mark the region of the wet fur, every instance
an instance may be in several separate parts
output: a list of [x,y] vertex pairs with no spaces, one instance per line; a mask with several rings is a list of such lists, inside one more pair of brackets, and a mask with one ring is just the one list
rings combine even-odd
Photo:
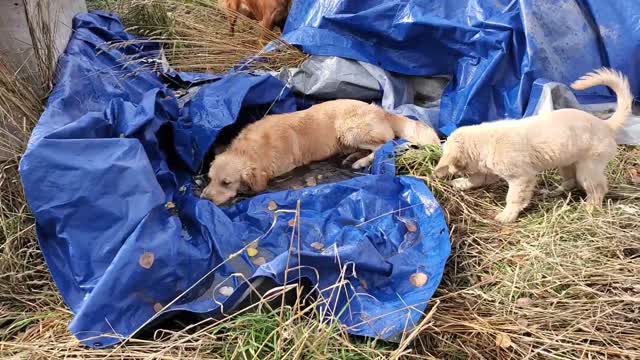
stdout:
[[417,121],[389,113],[377,106],[354,100],[335,100],[316,105],[306,110],[285,114],[268,116],[246,127],[233,141],[227,150],[216,157],[212,163],[208,174],[210,182],[201,195],[218,204],[224,203],[240,192],[259,192],[265,190],[269,180],[311,162],[324,160],[338,154],[353,154],[363,150],[370,153],[352,164],[353,168],[364,168],[373,161],[373,153],[386,142],[396,137],[400,137],[414,143],[423,144],[435,144],[440,142],[433,129]]
[[563,179],[562,186],[551,194],[556,194],[571,190],[577,186],[583,187],[587,194],[586,202],[590,208],[600,207],[607,190],[607,182],[605,171],[608,162],[616,155],[617,147],[615,136],[631,113],[633,99],[627,79],[620,73],[604,68],[584,76],[572,84],[573,89],[581,90],[597,85],[606,85],[613,89],[617,96],[617,110],[608,121],[604,121],[586,112],[575,109],[562,109],[519,120],[504,120],[460,128],[453,132],[444,145],[442,157],[435,170],[437,176],[467,174],[451,183],[460,190],[472,189],[504,179],[509,185],[505,209],[495,217],[498,222],[506,223],[515,221],[520,213],[529,203],[536,185],[536,176],[545,170],[558,168]]

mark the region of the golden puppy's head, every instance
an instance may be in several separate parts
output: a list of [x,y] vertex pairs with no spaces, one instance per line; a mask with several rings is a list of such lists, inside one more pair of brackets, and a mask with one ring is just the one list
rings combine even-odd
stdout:
[[460,175],[466,170],[467,164],[465,145],[462,139],[461,133],[458,131],[453,132],[446,141],[443,146],[443,154],[435,168],[434,172],[437,177],[441,178],[450,175]]
[[233,198],[240,192],[246,192],[247,188],[255,192],[263,191],[267,186],[267,177],[265,172],[260,170],[241,156],[230,152],[226,152],[217,156],[211,165],[208,173],[209,183],[202,192],[201,197],[206,198],[212,201],[217,205],[223,204]]

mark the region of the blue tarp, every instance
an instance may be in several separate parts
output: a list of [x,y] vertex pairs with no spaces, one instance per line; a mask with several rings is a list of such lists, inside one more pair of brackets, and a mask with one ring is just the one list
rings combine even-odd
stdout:
[[[286,276],[289,281],[303,276],[322,290],[346,274],[347,284],[329,298],[328,307],[340,311],[339,320],[354,334],[390,339],[416,323],[440,280],[449,249],[448,233],[442,211],[425,185],[416,179],[393,176],[392,144],[388,144],[376,158],[371,175],[300,190],[261,194],[225,210],[192,195],[192,176],[202,169],[207,148],[226,125],[257,120],[266,113],[294,112],[300,103],[284,84],[272,77],[231,74],[220,76],[178,73],[160,76],[141,68],[131,57],[152,55],[157,48],[148,43],[118,48],[99,48],[105,42],[131,39],[117,19],[102,13],[78,16],[74,22],[74,34],[63,57],[53,93],[31,139],[20,169],[27,197],[35,217],[40,246],[62,296],[75,315],[69,329],[89,346],[108,346],[133,333],[164,307],[215,316],[239,301],[248,285],[235,272],[252,279],[268,278],[283,283],[286,269],[304,265]],[[312,54],[338,56],[369,62],[389,71],[410,75],[447,75],[452,78],[441,100],[439,130],[446,135],[459,126],[504,117],[520,117],[535,104],[536,87],[549,80],[567,83],[591,69],[607,64],[628,74],[635,94],[640,90],[640,5],[639,1],[549,0],[295,0],[285,30],[286,39]],[[288,256],[292,229],[287,225],[299,200],[301,209],[301,244],[294,243],[293,256]],[[167,84],[198,82],[199,89],[183,107]],[[612,100],[608,90],[599,87],[579,94],[580,102]],[[233,256],[255,239],[266,264],[257,266],[245,253]],[[417,288],[409,282],[410,274],[417,272],[428,274],[427,285]],[[221,286],[235,289],[228,298],[219,291]],[[274,200],[277,210],[267,205]]]
[[[506,117],[521,118],[529,104],[532,84],[540,78],[568,84],[585,73],[601,66],[611,66],[624,72],[629,77],[634,94],[640,92],[640,1],[562,0],[320,0],[295,0],[285,28],[285,39],[312,54],[338,56],[372,63],[387,70],[409,75],[449,75],[452,79],[442,97],[439,120],[439,130],[447,135],[457,127]],[[579,94],[581,102],[611,101],[610,94],[605,88],[593,88]]]
[[[192,176],[201,168],[204,155],[222,128],[235,122],[257,120],[269,109],[271,113],[295,111],[298,103],[282,82],[268,75],[231,74],[209,77],[176,73],[160,76],[142,67],[154,59],[134,58],[155,53],[157,49],[149,43],[109,49],[103,43],[131,39],[116,18],[103,13],[79,15],[74,21],[74,35],[59,62],[59,74],[45,110],[32,135],[19,169],[34,217],[40,246],[59,291],[75,315],[69,329],[85,344],[96,347],[108,346],[132,334],[164,307],[167,314],[180,310],[218,317],[240,301],[248,288],[245,278],[252,280],[269,278],[280,284],[303,277],[315,286],[327,300],[323,310],[333,314],[354,334],[390,339],[416,324],[441,279],[450,244],[443,212],[423,182],[413,178],[394,176],[390,142],[377,157],[372,174],[340,182],[297,190],[262,194],[223,210],[193,194]],[[165,84],[206,80],[183,108],[173,92]],[[258,264],[242,250],[255,239],[264,264]],[[293,216],[300,202],[300,234],[291,245]],[[426,285],[417,287],[410,282],[410,276],[418,271],[429,276]],[[329,288],[342,279],[346,282],[338,288]],[[231,287],[232,294],[220,289]]]

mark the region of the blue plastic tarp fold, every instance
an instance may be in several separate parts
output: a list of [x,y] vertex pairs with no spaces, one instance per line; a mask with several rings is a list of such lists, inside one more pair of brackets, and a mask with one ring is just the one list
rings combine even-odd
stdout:
[[[640,93],[640,1],[558,0],[435,0],[295,0],[285,27],[285,39],[311,54],[344,57],[374,64],[387,70],[409,75],[449,75],[451,80],[442,97],[438,130],[447,135],[460,126],[503,118],[521,118],[529,103],[532,83],[540,78],[567,84],[589,71],[602,66],[614,67],[629,76],[633,92]],[[581,102],[611,100],[609,91],[600,87],[579,93]]]
[[[78,15],[74,22],[74,34],[60,62],[54,90],[36,127],[19,167],[27,198],[34,215],[39,243],[56,285],[74,315],[69,329],[85,344],[95,347],[109,346],[132,335],[160,312],[167,315],[179,310],[217,317],[241,301],[250,280],[269,278],[279,283],[304,277],[327,299],[324,310],[333,315],[353,334],[391,339],[416,325],[440,281],[450,245],[443,212],[422,180],[393,176],[392,142],[381,150],[371,175],[299,190],[260,194],[224,210],[193,194],[192,176],[203,167],[205,153],[224,127],[234,123],[259,120],[268,109],[271,113],[296,111],[296,99],[283,83],[268,75],[229,74],[218,76],[172,73],[162,77],[142,66],[153,62],[157,47],[143,42],[114,48],[103,46],[104,42],[132,40],[115,17],[104,13]],[[183,106],[163,80],[199,81],[199,88]],[[292,228],[289,224],[299,206],[300,241],[291,244]],[[242,250],[254,240],[264,264],[257,263]],[[417,287],[409,280],[416,271],[427,275],[428,283]],[[341,280],[342,291],[322,292]],[[220,291],[230,287],[234,292]]]

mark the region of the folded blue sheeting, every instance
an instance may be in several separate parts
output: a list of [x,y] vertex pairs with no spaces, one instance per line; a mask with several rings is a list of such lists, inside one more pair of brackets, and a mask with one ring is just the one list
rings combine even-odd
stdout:
[[[443,93],[440,111],[439,130],[447,135],[457,127],[502,118],[520,118],[529,104],[532,84],[540,78],[569,84],[582,74],[602,66],[614,67],[628,75],[634,94],[640,93],[640,29],[639,25],[640,1],[562,0],[327,0],[295,0],[285,28],[285,39],[312,54],[344,57],[375,64],[387,70],[409,75],[449,75],[453,79]],[[579,93],[581,102],[611,101],[610,93],[605,88],[595,88]]]
[[[448,229],[441,209],[423,182],[409,177],[395,177],[390,143],[377,155],[372,174],[345,181],[298,190],[262,194],[223,210],[192,193],[192,176],[201,168],[205,153],[222,128],[238,121],[247,122],[260,118],[268,108],[273,113],[296,111],[296,99],[280,81],[268,75],[229,74],[221,76],[173,73],[162,77],[141,66],[154,62],[158,49],[150,43],[111,48],[102,45],[106,42],[131,40],[117,19],[105,13],[83,14],[74,19],[74,34],[60,62],[56,84],[19,167],[28,200],[35,218],[39,243],[54,280],[65,301],[75,315],[69,328],[79,340],[92,347],[107,347],[133,334],[165,307],[163,313],[186,311],[215,317],[232,308],[246,295],[247,281],[269,278],[280,284],[305,277],[321,291],[345,279],[340,291],[324,292],[326,306],[352,334],[392,339],[416,324],[439,283],[450,249]],[[200,81],[201,87],[182,108],[167,83]],[[300,240],[290,244],[292,229],[288,224],[300,202]],[[256,264],[242,249],[255,239],[263,265]],[[409,278],[418,271],[428,276],[425,286],[414,286]],[[220,291],[229,286],[234,292]]]

